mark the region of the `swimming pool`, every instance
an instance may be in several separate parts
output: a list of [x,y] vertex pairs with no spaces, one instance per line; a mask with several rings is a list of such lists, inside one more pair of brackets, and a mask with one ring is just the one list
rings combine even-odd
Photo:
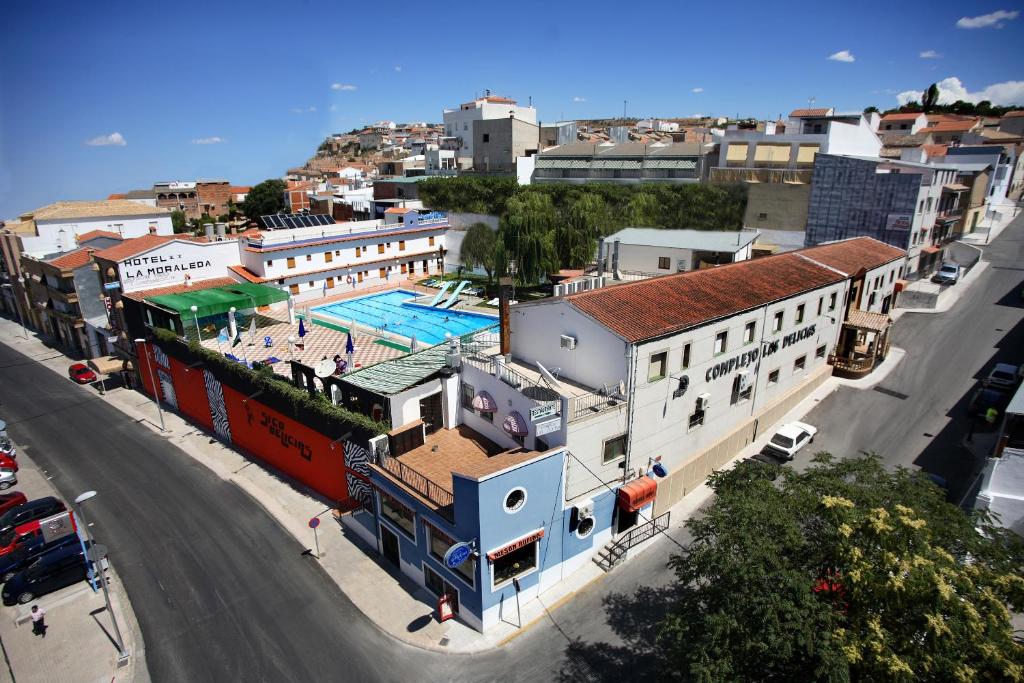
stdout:
[[406,303],[409,299],[421,295],[403,290],[392,290],[316,307],[311,312],[334,317],[343,322],[353,321],[371,328],[381,328],[385,332],[408,337],[415,336],[418,341],[432,345],[444,341],[446,331],[457,337],[498,323],[498,317],[448,309],[440,309]]

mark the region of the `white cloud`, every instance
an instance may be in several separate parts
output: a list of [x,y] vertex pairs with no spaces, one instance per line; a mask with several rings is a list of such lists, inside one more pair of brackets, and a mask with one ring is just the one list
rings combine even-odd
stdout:
[[853,54],[848,50],[842,50],[832,54],[827,58],[830,60],[842,62],[850,63],[855,61]]
[[705,88],[701,87],[695,87],[694,89],[693,87],[691,92],[696,93],[703,93]]
[[402,67],[400,65],[397,65],[393,67],[395,72],[400,72],[402,71]]
[[934,50],[926,50],[919,53],[919,57],[923,59],[937,59],[943,56]]
[[192,140],[192,144],[200,145],[204,145],[217,144],[227,142],[224,138],[217,136],[210,136],[212,137],[198,138]]
[[310,106],[305,108],[297,107],[291,109],[292,112],[297,114],[310,113],[316,112],[317,108],[314,106]]
[[336,82],[331,85],[331,90],[340,91],[354,91],[358,88],[354,85],[350,84],[345,84]]
[[[1024,103],[1024,81],[1008,81],[989,85],[976,92],[969,91],[962,83],[958,77],[948,77],[936,83],[939,90],[938,104],[951,104],[958,100],[966,102],[976,102],[987,100],[996,105],[1012,105]],[[896,99],[901,105],[911,101],[920,101],[922,92],[918,90],[908,90],[896,94]]]
[[85,144],[91,146],[126,146],[127,143],[124,137],[118,132],[114,132],[108,135],[101,135],[85,141]]
[[1004,22],[1016,19],[1019,15],[1019,11],[998,10],[988,14],[971,17],[963,17],[956,22],[957,28],[966,29],[974,29],[992,27],[999,29],[1004,26]]
[[574,96],[572,99],[573,102],[578,103],[584,102],[587,100],[583,97],[579,96]]
[[336,104],[331,104],[329,107],[329,111],[334,112],[335,112],[339,109],[338,108]]

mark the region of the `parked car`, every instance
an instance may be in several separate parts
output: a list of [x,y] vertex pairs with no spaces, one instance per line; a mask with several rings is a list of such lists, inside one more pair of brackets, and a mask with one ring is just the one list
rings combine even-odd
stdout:
[[796,453],[813,440],[818,428],[802,422],[791,422],[780,427],[770,440],[762,449],[761,453],[784,460],[792,460]]
[[961,272],[961,267],[956,263],[945,262],[940,267],[938,271],[932,276],[932,281],[941,284],[953,285],[958,282]]
[[52,542],[75,531],[74,523],[70,512],[65,511],[52,516],[32,521],[19,525],[8,531],[0,534],[0,558],[20,549],[25,548],[32,548]]
[[0,558],[0,582],[7,582],[16,574],[30,565],[48,553],[57,551],[70,546],[76,546],[81,547],[82,542],[78,534],[69,534],[47,543],[19,547],[10,553]]
[[974,393],[971,398],[968,405],[968,414],[972,416],[984,417],[989,408],[994,408],[1001,414],[1009,402],[1009,397],[1007,393],[993,388],[983,386],[978,388]]
[[17,506],[27,502],[27,498],[22,492],[13,492],[11,493],[0,494],[0,515]]
[[0,437],[0,454],[10,458],[17,458],[17,453],[16,448],[10,439],[5,437]]
[[82,581],[87,577],[86,562],[81,544],[70,544],[42,555],[26,568],[15,574],[5,584],[1,596],[4,605],[27,604],[38,596],[47,594]]
[[33,500],[22,504],[10,509],[0,517],[0,535],[15,527],[28,522],[46,518],[66,510],[65,504],[57,498],[51,496]]
[[96,374],[84,364],[80,363],[74,363],[69,368],[69,375],[72,380],[80,384],[87,384],[97,380]]
[[995,389],[1012,389],[1018,384],[1021,378],[1021,368],[1012,364],[1004,363],[996,363],[996,364],[982,383],[986,386]]
[[11,456],[0,453],[0,468],[10,469],[11,471],[17,472],[19,468],[15,459]]
[[0,466],[0,490],[5,490],[18,483],[16,474],[17,470],[15,469]]

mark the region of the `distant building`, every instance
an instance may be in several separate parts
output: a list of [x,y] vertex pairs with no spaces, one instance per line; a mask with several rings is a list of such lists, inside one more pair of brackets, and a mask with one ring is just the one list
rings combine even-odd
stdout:
[[536,124],[510,117],[501,119],[488,119],[473,122],[473,166],[476,171],[508,173],[514,172],[517,158],[537,154],[539,139],[539,129]]
[[598,274],[624,275],[629,279],[655,276],[700,269],[709,266],[745,260],[751,258],[751,246],[758,236],[757,231],[712,231],[708,230],[641,228],[632,227],[623,229],[600,240],[598,248]]
[[462,104],[458,109],[445,109],[443,115],[445,136],[460,138],[458,157],[475,159],[473,122],[486,120],[514,118],[520,121],[536,125],[537,121],[536,110],[531,106],[519,106],[515,100],[504,97],[492,96],[488,90],[484,96]]
[[160,208],[183,211],[187,218],[199,218],[200,214],[198,193],[195,182],[177,181],[155,182],[153,190],[156,195],[156,206]]
[[998,128],[999,131],[1010,133],[1019,136],[1024,136],[1024,110],[1015,110],[1005,114],[1000,121]]
[[533,183],[549,182],[576,183],[602,182],[619,184],[656,183],[699,183],[706,167],[706,147],[691,143],[645,145],[638,143],[606,144],[599,145],[576,143],[544,150],[537,155]]
[[916,113],[892,113],[881,117],[878,133],[886,138],[909,135],[917,133],[922,129],[927,127],[927,116],[922,112]]
[[18,234],[21,246],[20,252],[37,257],[70,250],[77,246],[76,237],[98,230],[111,232],[125,239],[151,234],[169,235],[173,233],[170,212],[166,209],[150,207],[131,200],[99,200],[95,201],[62,201],[22,214],[20,218],[21,227],[11,223],[7,227]]
[[554,122],[540,125],[540,145],[541,149],[557,146],[575,143],[577,141],[578,127],[577,122],[573,121]]
[[196,182],[196,188],[198,195],[200,213],[208,215],[215,218],[228,213],[229,205],[233,198],[230,183],[226,180],[207,180]]

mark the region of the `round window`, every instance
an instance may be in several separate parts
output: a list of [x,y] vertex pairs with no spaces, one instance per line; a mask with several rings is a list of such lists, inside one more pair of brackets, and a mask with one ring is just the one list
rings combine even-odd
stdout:
[[507,492],[504,502],[505,511],[508,513],[514,513],[519,511],[525,504],[527,498],[527,494],[524,488],[518,487]]
[[587,517],[580,520],[577,525],[576,534],[579,538],[586,538],[592,533],[595,527],[595,522],[593,517]]

